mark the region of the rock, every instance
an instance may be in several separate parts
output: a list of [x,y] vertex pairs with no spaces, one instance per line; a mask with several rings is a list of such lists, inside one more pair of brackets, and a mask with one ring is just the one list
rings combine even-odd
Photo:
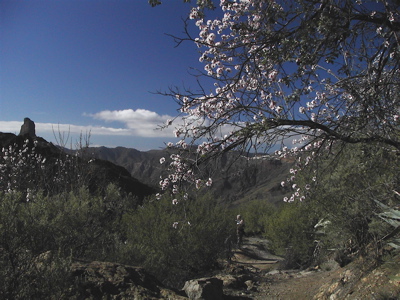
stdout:
[[250,291],[256,291],[256,286],[255,282],[251,280],[247,280],[246,282],[245,280],[245,285],[247,286],[247,290]]
[[254,279],[252,276],[248,275],[236,275],[238,276],[228,274],[224,275],[225,274],[219,274],[221,275],[216,275],[215,277],[223,281],[223,287],[227,288],[236,289],[242,289],[247,288],[246,281],[250,280],[250,281]]
[[36,137],[35,128],[35,123],[31,120],[28,118],[24,118],[24,123],[21,127],[20,134],[18,135],[22,136],[27,135],[30,137]]
[[116,263],[92,261],[93,262],[74,262],[71,269],[74,285],[70,290],[71,291],[68,299],[147,299],[161,299],[180,300],[187,299],[184,295],[166,287],[154,277],[146,272],[143,268],[124,265]]
[[183,288],[186,294],[190,299],[214,300],[218,300],[223,299],[223,281],[217,278],[204,278],[191,280],[186,282]]
[[267,273],[268,275],[272,275],[281,274],[281,271],[277,269],[273,270]]
[[223,286],[227,288],[238,289],[244,288],[245,287],[244,282],[237,277],[238,276],[228,275],[218,275],[215,277],[223,281]]

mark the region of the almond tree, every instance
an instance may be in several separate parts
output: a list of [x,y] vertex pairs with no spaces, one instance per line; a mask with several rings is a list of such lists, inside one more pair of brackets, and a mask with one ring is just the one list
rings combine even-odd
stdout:
[[[204,69],[195,72],[199,85],[196,90],[190,89],[171,88],[166,94],[173,96],[179,104],[182,122],[172,121],[166,125],[176,127],[176,136],[182,139],[174,146],[189,149],[196,145],[197,157],[190,163],[176,154],[170,167],[176,172],[161,182],[164,188],[181,180],[197,181],[190,168],[207,159],[231,150],[252,151],[267,153],[280,147],[275,153],[280,156],[289,154],[302,155],[297,169],[305,167],[322,150],[329,150],[335,145],[365,143],[387,148],[391,151],[400,151],[399,129],[400,101],[400,79],[399,75],[400,47],[400,3],[395,0],[228,0],[221,0],[218,7],[211,11],[204,8],[212,6],[213,1],[198,1],[199,5],[191,9],[185,28],[186,37],[174,37],[178,43],[189,41],[195,42],[199,49],[199,61],[204,64]],[[296,193],[289,200],[301,199],[301,193],[296,186]],[[199,33],[194,36],[191,22],[195,25]]]

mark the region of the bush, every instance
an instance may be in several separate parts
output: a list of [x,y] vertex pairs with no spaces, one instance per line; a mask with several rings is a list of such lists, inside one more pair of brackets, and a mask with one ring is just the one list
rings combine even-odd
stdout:
[[67,287],[68,283],[66,279],[68,268],[72,258],[83,258],[101,260],[105,260],[115,257],[115,248],[121,238],[119,234],[125,198],[121,196],[115,186],[109,185],[106,189],[105,197],[91,195],[85,187],[75,192],[68,192],[50,196],[42,193],[32,194],[27,199],[25,194],[20,192],[0,193],[0,299],[27,299],[31,298],[42,299],[51,297],[58,298]]
[[67,286],[66,276],[70,260],[69,256],[63,257],[56,251],[46,253],[47,250],[54,250],[53,236],[57,232],[45,220],[50,216],[42,209],[38,209],[40,205],[27,203],[21,193],[14,193],[6,194],[0,193],[0,299],[45,299],[50,297],[59,298]]
[[205,197],[201,199],[191,199],[183,201],[175,205],[171,204],[172,198],[165,197],[161,200],[145,203],[142,207],[125,215],[123,222],[126,229],[127,240],[125,245],[121,245],[121,252],[122,260],[128,264],[140,264],[165,283],[172,286],[179,287],[185,280],[217,267],[219,258],[224,255],[226,250],[225,243],[226,238],[233,232],[234,226],[228,219],[226,211],[220,207],[211,198]]
[[264,233],[266,230],[266,221],[273,215],[276,210],[276,205],[269,203],[265,200],[255,200],[240,206],[240,209],[237,210],[237,214],[241,214],[245,221],[246,227],[246,234],[256,235]]
[[275,213],[265,220],[265,234],[270,242],[270,250],[276,254],[281,255],[285,257],[285,263],[284,268],[304,267],[310,263],[314,247],[314,226],[316,222],[311,211],[306,203],[283,203]]
[[[137,200],[130,196],[122,195],[115,185],[96,180],[95,169],[88,159],[64,154],[55,147],[34,139],[15,137],[15,143],[1,149],[0,156],[0,299],[60,299],[71,284],[68,280],[69,267],[72,259],[113,260],[117,257],[116,250],[122,239],[121,219],[124,212],[129,208],[137,207]],[[97,186],[90,192],[88,187],[91,183]]]
[[[399,156],[384,148],[380,148],[375,145],[348,145],[345,149],[339,149],[334,146],[331,150],[337,154],[333,160],[322,155],[315,165],[311,166],[310,172],[303,172],[295,179],[299,186],[304,186],[308,184],[312,187],[309,191],[305,202],[309,204],[310,212],[320,220],[326,220],[330,223],[324,230],[324,234],[318,237],[325,249],[331,249],[331,255],[343,266],[358,254],[378,246],[370,247],[371,243],[376,243],[389,232],[385,223],[378,220],[377,213],[381,212],[378,208],[374,200],[387,204],[395,205],[398,201],[393,191],[397,189],[400,183],[398,175],[400,171]],[[312,180],[315,175],[316,181]]]

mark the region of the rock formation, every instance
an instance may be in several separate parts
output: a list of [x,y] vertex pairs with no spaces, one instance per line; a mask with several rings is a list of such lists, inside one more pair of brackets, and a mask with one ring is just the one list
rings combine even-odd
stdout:
[[28,118],[24,118],[24,123],[21,127],[20,133],[19,135],[21,136],[28,135],[31,137],[36,137],[35,128],[35,123],[31,120]]
[[223,299],[223,280],[216,278],[212,277],[210,278],[204,278],[191,280],[186,282],[183,288],[189,299],[196,300],[216,300]]
[[146,272],[143,268],[129,266],[115,263],[94,261],[92,262],[77,262],[73,263],[71,268],[74,285],[71,287],[68,299],[145,299],[154,300],[158,299],[173,300],[184,300],[188,298],[182,293],[180,294],[176,291],[167,288],[154,277]]

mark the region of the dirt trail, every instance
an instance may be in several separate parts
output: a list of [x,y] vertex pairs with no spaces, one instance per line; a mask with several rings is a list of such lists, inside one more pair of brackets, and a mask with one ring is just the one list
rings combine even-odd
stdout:
[[252,237],[246,237],[241,249],[234,249],[231,265],[231,272],[252,280],[246,281],[247,288],[235,289],[229,289],[224,292],[229,300],[245,300],[249,299],[264,300],[272,299],[281,300],[289,299],[304,300],[313,299],[317,300],[340,299],[400,299],[400,280],[394,280],[390,278],[400,278],[400,256],[396,256],[395,260],[389,264],[389,269],[386,265],[364,272],[366,262],[361,258],[342,268],[333,262],[329,268],[317,268],[305,270],[280,270],[280,263],[284,259],[268,252],[268,241],[262,238]]
[[261,271],[270,270],[276,269],[283,258],[272,254],[268,250],[268,242],[266,239],[255,237],[249,237],[244,239],[244,243],[240,249],[234,249],[233,254],[232,262],[239,265],[250,266],[257,269]]
[[229,295],[226,299],[238,300],[241,299],[290,299],[312,299],[312,296],[322,284],[319,280],[322,278],[320,272],[312,271],[308,271],[280,270],[280,263],[284,258],[271,254],[268,250],[268,242],[266,239],[257,237],[245,237],[242,247],[233,250],[233,255],[231,263],[231,269],[243,276],[248,276],[252,278],[253,285],[246,289],[238,290],[232,289],[225,292]]

